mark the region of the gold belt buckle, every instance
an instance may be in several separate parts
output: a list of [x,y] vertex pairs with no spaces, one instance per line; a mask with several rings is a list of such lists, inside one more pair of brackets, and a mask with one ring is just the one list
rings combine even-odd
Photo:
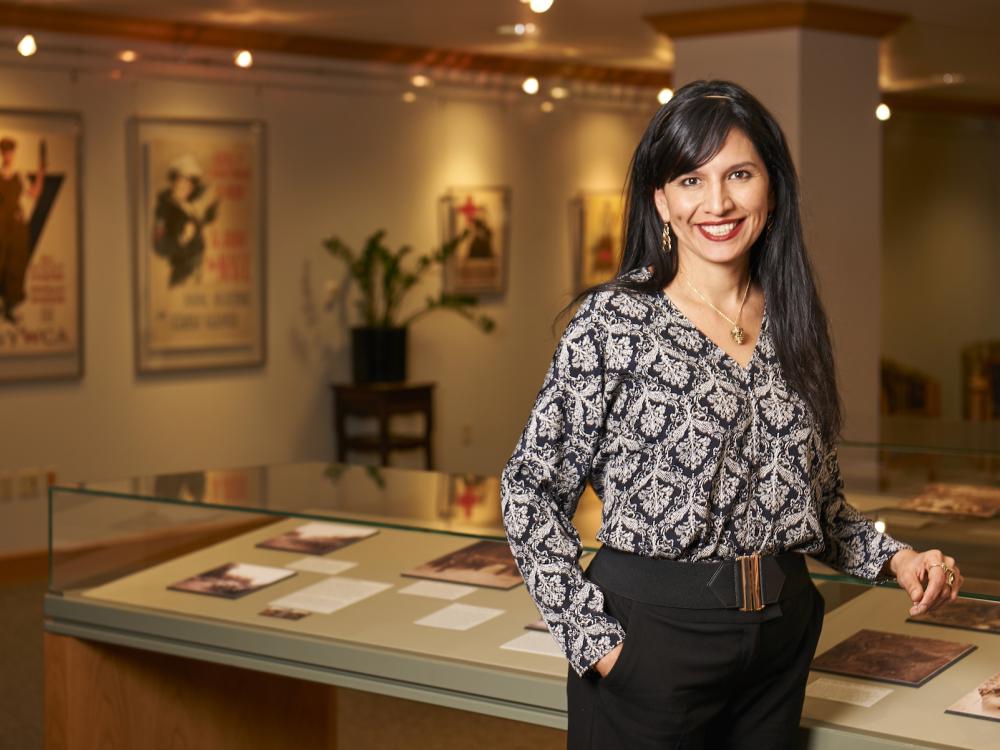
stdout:
[[740,585],[742,593],[742,603],[739,611],[747,612],[752,611],[761,611],[764,607],[761,592],[762,591],[760,573],[760,555],[757,551],[749,555],[740,556],[736,558],[739,564],[740,574]]

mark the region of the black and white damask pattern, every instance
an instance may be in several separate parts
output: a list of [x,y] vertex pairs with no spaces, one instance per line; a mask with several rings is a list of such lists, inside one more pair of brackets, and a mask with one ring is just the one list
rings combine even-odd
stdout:
[[[603,592],[582,575],[580,538],[571,521],[588,478],[604,504],[598,539],[608,546],[642,555],[691,561],[728,559],[757,550],[766,555],[796,549],[847,573],[874,581],[893,553],[909,546],[881,533],[845,500],[836,449],[825,445],[804,402],[784,382],[768,328],[766,311],[751,360],[745,369],[690,322],[666,295],[604,291],[588,296],[573,315],[558,344],[527,423],[501,475],[501,505],[507,536],[527,589],[576,672],[581,675],[625,637],[621,624],[604,612]],[[640,279],[651,273],[643,267],[628,274]]]

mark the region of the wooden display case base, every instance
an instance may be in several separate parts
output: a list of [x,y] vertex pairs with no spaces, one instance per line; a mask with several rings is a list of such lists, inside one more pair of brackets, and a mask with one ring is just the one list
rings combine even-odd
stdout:
[[478,750],[560,750],[566,746],[566,732],[540,726],[297,679],[45,633],[45,750],[135,750],[139,748],[235,750],[343,750],[362,747],[431,750],[451,750],[474,747]]

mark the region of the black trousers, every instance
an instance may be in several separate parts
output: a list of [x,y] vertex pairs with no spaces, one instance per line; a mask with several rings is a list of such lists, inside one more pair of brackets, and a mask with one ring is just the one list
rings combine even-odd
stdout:
[[604,679],[592,669],[581,678],[570,668],[567,676],[569,750],[665,750],[669,748],[688,750],[792,750],[798,746],[799,726],[808,671],[821,633],[825,604],[818,590],[811,582],[806,589],[757,613],[734,610],[687,610],[644,603],[604,590],[606,611],[621,622],[627,634],[618,660]]

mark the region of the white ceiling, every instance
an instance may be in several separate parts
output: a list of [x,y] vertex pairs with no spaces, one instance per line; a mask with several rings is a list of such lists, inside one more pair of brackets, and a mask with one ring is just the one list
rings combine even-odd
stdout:
[[[551,10],[538,16],[518,0],[22,0],[17,4],[66,8],[165,20],[253,27],[331,37],[456,49],[495,54],[563,59],[613,66],[671,69],[673,45],[644,22],[644,16],[668,12],[752,4],[760,0],[556,0]],[[913,19],[883,42],[880,78],[885,91],[908,90],[915,94],[1000,102],[1000,0],[851,0],[840,4],[905,14]],[[503,37],[496,32],[500,25],[530,21],[540,28],[535,38]],[[964,82],[949,86],[939,82],[944,73],[962,75]]]

